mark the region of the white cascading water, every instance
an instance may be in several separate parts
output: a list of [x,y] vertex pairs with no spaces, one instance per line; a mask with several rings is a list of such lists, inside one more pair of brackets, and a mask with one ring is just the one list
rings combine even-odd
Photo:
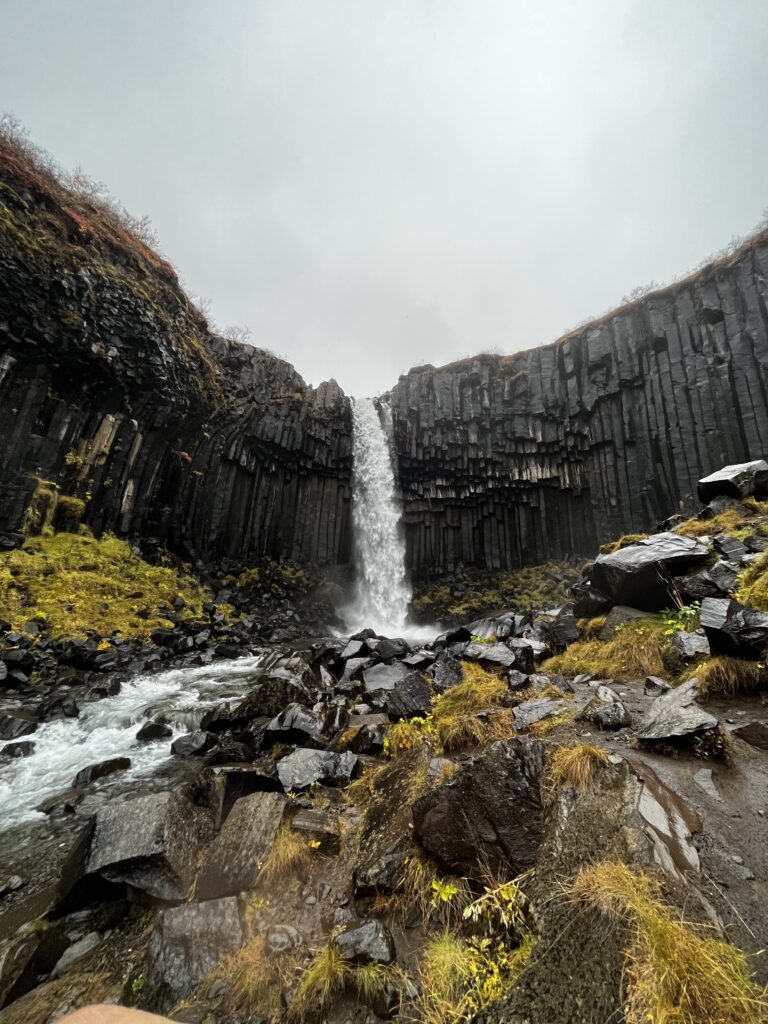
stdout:
[[[131,768],[107,777],[95,786],[111,788],[151,774],[169,759],[172,739],[196,728],[204,712],[225,698],[242,696],[259,677],[265,660],[263,655],[219,662],[204,667],[176,669],[154,675],[139,676],[123,684],[119,694],[83,705],[79,717],[42,723],[32,735],[25,737],[35,743],[34,752],[26,757],[12,760],[0,768],[0,805],[3,809],[0,830],[45,817],[35,810],[43,800],[69,789],[78,770],[114,757],[130,757]],[[136,731],[148,718],[163,715],[173,730],[173,736],[148,743],[138,743]]]
[[[398,637],[404,633],[411,594],[405,568],[405,545],[401,527],[401,516],[387,434],[374,399],[355,399],[353,407],[353,526],[358,565],[356,601],[347,610],[346,618],[351,628],[371,627],[379,634]],[[391,431],[391,415],[386,405],[381,407],[387,425]]]

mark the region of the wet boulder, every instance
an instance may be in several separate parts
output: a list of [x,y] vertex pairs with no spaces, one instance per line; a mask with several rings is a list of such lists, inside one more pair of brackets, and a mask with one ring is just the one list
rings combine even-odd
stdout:
[[663,741],[688,736],[718,727],[718,720],[712,715],[696,703],[698,692],[698,681],[695,677],[675,688],[671,688],[655,699],[646,717],[640,724],[637,730],[637,738],[644,741]]
[[699,480],[697,487],[698,496],[702,504],[708,504],[716,497],[724,496],[741,500],[749,496],[761,497],[768,494],[768,462],[760,459],[745,463],[729,465]]
[[515,663],[515,654],[509,647],[502,643],[480,643],[474,642],[469,644],[465,650],[464,657],[468,660],[476,661],[484,665],[499,666],[505,668],[511,668]]
[[645,611],[658,611],[674,602],[676,589],[671,577],[683,574],[708,557],[708,548],[695,539],[671,533],[663,533],[653,535],[609,554],[599,555],[589,572],[590,585],[606,596],[608,605],[625,605]]
[[280,760],[277,765],[277,774],[285,792],[307,788],[316,782],[332,785],[344,785],[351,781],[357,767],[357,755],[350,751],[340,753],[304,748],[299,748]]
[[363,680],[366,691],[371,692],[377,690],[392,690],[399,681],[409,674],[409,668],[398,661],[391,664],[379,663],[363,670]]
[[131,766],[131,758],[123,757],[109,759],[86,767],[78,772],[73,779],[71,785],[73,789],[83,788],[97,780],[127,769]]
[[141,743],[150,742],[170,737],[173,733],[172,727],[162,722],[156,721],[151,721],[146,723],[137,730],[136,737],[137,741]]
[[412,671],[397,682],[392,690],[388,692],[386,699],[386,708],[389,715],[396,719],[407,719],[424,716],[430,713],[432,705],[432,695],[428,680],[421,672]]
[[34,714],[22,709],[15,709],[0,716],[0,740],[15,740],[32,733],[36,730],[38,722]]
[[760,657],[768,647],[768,613],[756,611],[729,598],[707,598],[702,602],[700,612],[700,624],[713,648],[727,653],[749,657]]
[[645,695],[656,697],[670,690],[672,685],[662,678],[655,676],[647,676],[645,682],[643,691]]
[[539,621],[541,635],[551,649],[555,651],[559,651],[578,640],[580,635],[576,617],[573,612],[573,605],[566,605],[553,611],[542,614]]
[[283,795],[273,792],[257,792],[236,801],[219,834],[205,850],[195,889],[196,898],[206,900],[235,894],[254,887],[285,814],[287,801]]
[[35,744],[33,741],[25,741],[21,741],[8,743],[0,750],[0,754],[6,757],[13,758],[19,758],[29,756],[34,752]]
[[318,738],[322,735],[324,726],[322,718],[315,712],[298,703],[291,703],[269,722],[266,727],[268,741],[288,743],[302,743]]
[[408,655],[410,648],[406,640],[399,638],[382,638],[378,643],[376,650],[377,656],[382,660],[398,659],[403,658]]
[[388,965],[395,961],[395,945],[391,934],[381,921],[373,919],[340,934],[334,940],[344,960],[357,965],[373,964]]
[[460,660],[447,653],[443,650],[434,661],[432,668],[433,687],[439,694],[462,682],[462,670]]
[[163,792],[107,802],[98,810],[87,865],[88,874],[97,874],[113,882],[122,882],[146,896],[169,901],[180,900],[186,897],[192,880],[198,848],[202,839],[208,834],[209,820],[205,813],[177,793]]
[[624,605],[617,605],[610,610],[600,631],[597,637],[602,641],[607,641],[612,639],[617,630],[629,623],[648,618],[648,612],[635,608]]
[[140,1007],[166,1013],[192,992],[210,973],[223,957],[241,947],[244,937],[237,898],[229,897],[197,903],[186,904],[164,910],[158,919],[145,960],[140,972],[144,980],[137,1003]]
[[257,792],[280,792],[282,787],[278,777],[275,762],[271,757],[263,757],[247,764],[231,764],[215,765],[204,767],[197,779],[199,799],[207,805],[213,814],[214,826],[218,829],[226,819],[236,801],[242,797]]
[[190,756],[201,757],[214,748],[217,742],[216,736],[211,733],[203,731],[198,731],[180,736],[171,743],[171,753],[177,756],[190,757]]
[[387,732],[387,725],[383,722],[363,724],[355,730],[349,744],[349,749],[357,754],[377,755],[383,750]]
[[540,789],[544,760],[543,743],[528,737],[518,737],[504,742],[496,743],[468,762],[447,782],[419,798],[413,806],[414,836],[444,870],[464,876],[475,876],[484,867],[507,876],[521,873],[535,865],[543,833],[543,817]]

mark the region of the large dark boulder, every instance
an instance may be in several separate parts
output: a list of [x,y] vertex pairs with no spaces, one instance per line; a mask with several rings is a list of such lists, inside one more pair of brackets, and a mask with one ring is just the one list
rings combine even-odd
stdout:
[[429,714],[431,710],[432,696],[428,680],[421,672],[413,671],[397,682],[392,690],[386,694],[386,709],[390,716],[397,719],[408,719]]
[[126,757],[119,757],[110,759],[85,767],[78,772],[73,779],[71,785],[73,789],[82,788],[97,780],[127,769],[131,766],[131,759]]
[[146,896],[161,900],[174,901],[186,898],[192,880],[199,845],[208,832],[209,820],[203,811],[178,794],[163,792],[107,802],[97,812],[93,837],[87,863],[87,873],[97,874],[113,882],[122,882]]
[[392,690],[399,681],[409,674],[409,668],[398,661],[391,664],[379,663],[363,670],[363,680],[366,691],[385,690]]
[[413,807],[414,835],[445,871],[461,875],[475,876],[485,867],[511,877],[535,866],[543,831],[543,822],[540,786],[543,769],[544,747],[540,741],[525,737],[496,743],[465,764],[452,779],[418,799]]
[[316,782],[332,785],[343,785],[350,782],[357,768],[357,755],[350,751],[340,753],[304,748],[299,748],[280,760],[277,765],[277,772],[281,785],[286,792],[305,789]]
[[269,740],[277,742],[292,743],[303,743],[318,737],[323,733],[324,725],[322,718],[315,712],[298,703],[291,703],[267,724],[266,729]]
[[285,797],[276,792],[257,792],[236,801],[218,836],[206,849],[195,887],[195,898],[207,900],[235,894],[254,887],[284,816],[287,802]]
[[[654,535],[612,553],[598,556],[589,573],[589,581],[592,588],[604,596],[606,606],[625,605],[647,611],[657,611],[674,603],[677,588],[671,578],[683,574],[708,557],[708,548],[694,539],[671,533],[663,533]],[[576,615],[583,614],[577,603]]]
[[141,972],[143,980],[137,1005],[154,1011],[167,1012],[192,992],[210,973],[225,955],[239,948],[243,941],[243,931],[237,898],[231,897],[184,905],[164,910],[158,919]]
[[721,496],[742,499],[752,496],[761,497],[768,494],[768,462],[760,459],[750,462],[727,466],[699,480],[697,487],[699,500],[704,504],[708,504],[715,498]]
[[702,601],[700,612],[700,625],[706,634],[712,648],[725,653],[750,657],[761,657],[768,647],[768,613],[756,611],[729,598],[708,598]]
[[22,709],[16,709],[0,716],[0,740],[14,740],[32,733],[37,729],[37,719],[33,714]]

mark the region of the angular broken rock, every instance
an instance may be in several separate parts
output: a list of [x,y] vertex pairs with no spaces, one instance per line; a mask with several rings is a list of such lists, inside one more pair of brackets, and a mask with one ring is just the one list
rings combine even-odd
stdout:
[[708,557],[708,548],[694,539],[671,533],[663,533],[653,535],[610,554],[599,555],[589,573],[591,585],[606,597],[610,605],[626,605],[636,609],[657,611],[669,605],[676,595],[668,577],[683,573]]
[[236,801],[219,834],[206,849],[195,887],[195,898],[206,900],[232,895],[255,886],[283,819],[287,802],[282,794],[270,792],[257,792]]
[[714,649],[745,657],[760,657],[768,645],[768,613],[760,612],[728,598],[708,598],[702,601],[700,612],[700,623]]
[[460,660],[444,651],[437,656],[432,666],[433,684],[436,691],[440,693],[462,682],[462,670]]
[[656,697],[670,690],[672,686],[667,681],[660,677],[654,676],[647,676],[644,686],[644,694]]
[[116,772],[128,769],[131,765],[131,759],[126,757],[118,757],[94,764],[80,770],[75,776],[70,786],[75,789],[84,787],[97,780],[108,776]]
[[614,690],[607,686],[602,685],[597,688],[597,692],[585,706],[579,714],[579,718],[590,722],[602,729],[613,730],[624,728],[631,724],[631,717],[624,704]]
[[483,866],[493,871],[520,873],[535,865],[543,832],[540,782],[543,769],[543,743],[529,737],[517,737],[507,741],[496,743],[468,762],[447,782],[418,799],[413,806],[414,835],[419,842],[444,870],[461,875],[473,875]]
[[304,748],[299,748],[282,759],[277,763],[277,773],[284,791],[305,789],[315,782],[326,783],[330,785],[342,785],[351,781],[356,769],[358,758],[351,750],[339,754],[331,752]]
[[763,460],[755,460],[750,462],[726,466],[704,478],[699,480],[697,489],[699,500],[704,504],[709,504],[715,497],[724,496],[741,499],[751,496],[761,496],[768,493],[768,463]]
[[509,668],[515,664],[515,653],[503,643],[496,643],[488,644],[475,642],[469,644],[464,653],[464,657],[469,660],[477,661],[483,664],[497,665],[502,667]]
[[520,731],[528,728],[535,723],[549,717],[555,716],[565,709],[565,701],[546,697],[526,701],[513,708],[513,713],[515,721],[515,727]]
[[267,724],[267,730],[272,738],[285,742],[302,742],[308,738],[319,737],[323,731],[323,722],[318,714],[298,703],[291,703]]
[[387,711],[392,718],[399,719],[407,719],[424,716],[430,713],[432,704],[432,693],[427,678],[420,671],[412,671],[396,683],[393,689],[387,694],[386,705]]
[[363,671],[363,680],[366,691],[385,690],[392,690],[398,682],[410,673],[408,667],[398,662],[390,664],[379,663]]
[[99,874],[113,882],[124,882],[134,889],[157,899],[171,901],[184,899],[188,893],[194,870],[198,846],[207,829],[208,820],[206,814],[177,793],[164,792],[108,802],[98,810],[87,865],[88,873]]
[[642,721],[637,731],[638,739],[650,741],[676,738],[715,728],[718,724],[718,719],[695,703],[698,692],[698,679],[695,677],[677,687],[671,689],[657,698],[653,703],[646,718]]
[[706,634],[702,628],[692,632],[682,631],[675,634],[671,640],[671,646],[683,660],[689,661],[701,656],[710,656],[710,646]]
[[192,992],[216,966],[225,955],[239,948],[243,941],[243,931],[236,896],[183,905],[163,911],[155,928],[141,973],[144,979],[138,1002],[138,1006],[158,1012],[166,1012]]
[[374,919],[366,922],[337,936],[335,942],[339,949],[344,960],[358,965],[369,964],[389,965],[395,961],[395,945],[391,933],[379,920]]

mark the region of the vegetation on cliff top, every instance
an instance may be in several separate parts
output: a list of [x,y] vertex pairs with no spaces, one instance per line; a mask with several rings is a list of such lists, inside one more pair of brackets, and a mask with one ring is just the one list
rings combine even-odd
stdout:
[[52,535],[28,538],[21,549],[0,553],[0,618],[7,620],[15,631],[22,631],[26,622],[33,622],[52,636],[83,636],[92,631],[104,636],[119,633],[123,638],[146,637],[156,627],[171,624],[159,606],[172,613],[174,599],[182,598],[184,615],[202,617],[204,603],[212,599],[208,590],[190,576],[169,567],[151,565],[133,552],[129,543],[108,534],[98,539],[86,533],[57,533]]
[[[211,385],[215,376],[207,345],[208,329],[205,317],[186,296],[170,263],[156,251],[157,241],[146,218],[135,218],[107,192],[105,187],[88,179],[81,171],[66,175],[46,152],[32,144],[18,122],[7,116],[0,119],[0,237],[8,254],[18,252],[27,266],[31,260],[39,277],[46,281],[56,274],[69,277],[81,269],[88,269],[139,299],[180,349],[194,358]],[[78,307],[59,310],[59,329],[85,330],[86,326]]]

